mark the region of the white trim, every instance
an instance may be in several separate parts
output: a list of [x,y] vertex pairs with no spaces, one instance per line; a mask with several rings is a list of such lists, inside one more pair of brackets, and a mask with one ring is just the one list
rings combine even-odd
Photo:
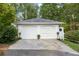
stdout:
[[20,25],[31,24],[50,24],[55,25],[58,24],[56,25],[63,24],[63,22],[22,22],[24,23],[20,22],[16,24]]

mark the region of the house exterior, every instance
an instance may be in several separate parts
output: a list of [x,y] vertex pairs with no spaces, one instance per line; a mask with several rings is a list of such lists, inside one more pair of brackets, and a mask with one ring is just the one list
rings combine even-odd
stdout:
[[30,19],[22,21],[18,21],[17,24],[19,34],[22,39],[39,39],[37,40],[42,39],[64,39],[64,32],[63,27],[60,27],[60,25],[64,23],[56,21],[55,21],[47,19],[39,18],[32,18],[34,19]]

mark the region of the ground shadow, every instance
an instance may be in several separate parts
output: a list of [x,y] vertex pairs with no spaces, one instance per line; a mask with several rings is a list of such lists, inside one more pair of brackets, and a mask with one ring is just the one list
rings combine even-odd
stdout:
[[6,51],[7,52],[3,55],[6,56],[79,56],[79,54],[75,54],[67,52],[65,52],[54,50],[10,50]]

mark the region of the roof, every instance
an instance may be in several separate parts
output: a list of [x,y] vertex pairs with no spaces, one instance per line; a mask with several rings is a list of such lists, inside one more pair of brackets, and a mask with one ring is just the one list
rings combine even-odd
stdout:
[[60,22],[52,20],[40,18],[32,18],[34,19],[30,19],[21,21],[17,21],[18,26],[19,25],[30,24],[62,24],[62,22]]

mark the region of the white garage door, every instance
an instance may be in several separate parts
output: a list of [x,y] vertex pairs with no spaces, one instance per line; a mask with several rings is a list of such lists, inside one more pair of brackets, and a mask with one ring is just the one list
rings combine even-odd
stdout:
[[22,39],[37,39],[38,37],[38,35],[40,35],[40,39],[56,39],[57,37],[58,26],[56,25],[50,25],[52,26],[48,25],[33,25],[29,26],[31,25],[26,26],[22,25],[18,27],[19,31],[20,33],[21,31],[21,35]]
[[43,25],[45,26],[40,26],[40,38],[43,39],[56,39],[57,37],[58,26],[52,25],[54,26],[47,25],[49,26],[45,25],[47,26]]
[[17,28],[19,28],[19,32],[21,32],[21,38],[24,39],[37,39],[37,26],[24,26],[22,25]]

